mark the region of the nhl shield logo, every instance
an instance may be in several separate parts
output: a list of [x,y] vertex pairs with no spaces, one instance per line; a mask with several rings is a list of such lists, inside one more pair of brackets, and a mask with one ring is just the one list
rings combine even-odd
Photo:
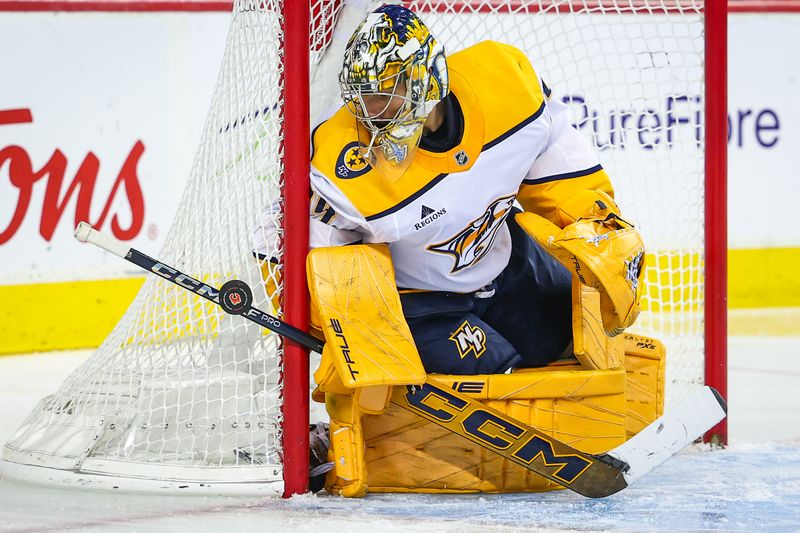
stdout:
[[469,160],[468,156],[464,150],[459,150],[454,156],[456,162],[459,166],[463,166],[467,164]]

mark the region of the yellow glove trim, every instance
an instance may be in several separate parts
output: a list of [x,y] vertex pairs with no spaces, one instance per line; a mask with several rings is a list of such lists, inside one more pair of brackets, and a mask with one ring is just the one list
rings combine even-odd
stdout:
[[606,217],[612,213],[619,216],[620,212],[616,203],[612,197],[607,193],[599,189],[594,190],[584,190],[571,196],[559,205],[557,211],[560,222],[560,226],[564,227],[581,219],[588,218],[593,219]]

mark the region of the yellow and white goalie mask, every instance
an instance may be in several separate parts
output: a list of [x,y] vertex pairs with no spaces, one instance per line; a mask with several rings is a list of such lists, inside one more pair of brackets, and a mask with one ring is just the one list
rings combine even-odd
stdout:
[[343,102],[358,121],[359,140],[363,147],[363,155],[377,171],[391,179],[399,179],[410,165],[422,134],[425,121],[432,110],[448,93],[447,65],[443,46],[434,39],[427,27],[412,11],[397,5],[382,6],[369,14],[349,40],[339,80]]

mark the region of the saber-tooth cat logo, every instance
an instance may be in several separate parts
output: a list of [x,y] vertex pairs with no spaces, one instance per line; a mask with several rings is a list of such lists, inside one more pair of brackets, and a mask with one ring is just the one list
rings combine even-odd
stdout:
[[453,255],[454,263],[451,273],[455,273],[476,263],[484,257],[491,247],[492,243],[506,218],[510,212],[516,195],[510,195],[496,199],[489,205],[483,215],[473,221],[456,235],[446,241],[431,245],[427,249],[433,252]]

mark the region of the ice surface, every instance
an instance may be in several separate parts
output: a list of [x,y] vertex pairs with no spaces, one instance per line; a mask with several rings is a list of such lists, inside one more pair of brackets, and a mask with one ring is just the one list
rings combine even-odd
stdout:
[[[0,532],[89,531],[190,531],[194,533],[226,531],[258,532],[305,531],[317,533],[327,531],[383,533],[428,531],[465,533],[503,531],[800,531],[800,343],[800,338],[731,337],[729,370],[730,448],[711,452],[703,445],[689,448],[620,494],[601,500],[590,500],[566,491],[537,494],[477,495],[406,495],[372,494],[358,501],[328,496],[305,495],[286,500],[272,498],[198,497],[130,494],[47,488],[0,481]],[[85,358],[89,352],[0,357],[0,442],[4,443],[41,396],[53,392],[63,378]]]

